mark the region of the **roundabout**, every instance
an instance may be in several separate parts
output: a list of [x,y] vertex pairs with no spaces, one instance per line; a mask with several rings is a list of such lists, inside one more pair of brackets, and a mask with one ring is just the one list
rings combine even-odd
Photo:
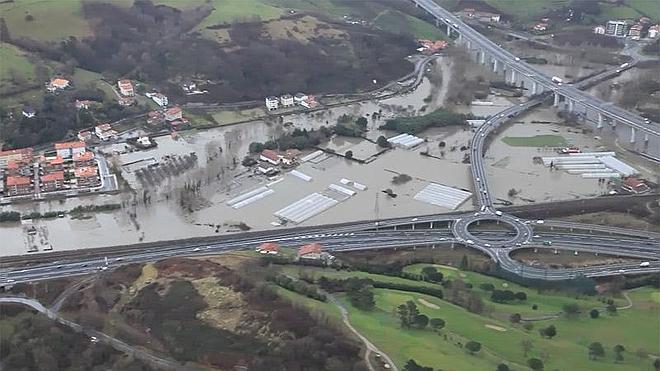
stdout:
[[[464,216],[456,220],[452,225],[452,232],[457,239],[467,245],[483,248],[503,248],[515,246],[521,246],[529,243],[533,235],[533,231],[529,224],[514,216],[508,214],[484,212],[476,212],[476,213]],[[492,240],[474,235],[470,230],[471,227],[482,222],[501,224],[508,227],[516,234],[510,238],[505,240],[497,239]]]

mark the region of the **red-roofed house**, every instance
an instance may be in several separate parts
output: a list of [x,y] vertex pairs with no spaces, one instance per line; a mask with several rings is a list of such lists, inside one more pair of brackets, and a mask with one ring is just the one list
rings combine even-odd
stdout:
[[278,254],[279,250],[279,245],[275,243],[267,242],[262,244],[257,247],[256,251],[262,254],[270,254],[274,255]]
[[119,80],[117,84],[119,88],[120,94],[126,97],[130,97],[134,96],[134,90],[132,82],[129,80],[123,79],[125,80]]
[[57,157],[46,159],[45,158],[42,162],[42,169],[47,173],[62,170],[63,168],[64,159],[60,156],[55,156]]
[[77,134],[77,138],[81,141],[82,141],[86,142],[92,139],[92,133],[89,131],[82,131]]
[[644,193],[649,191],[650,189],[645,183],[633,177],[629,177],[627,178],[626,178],[622,187],[623,188],[628,191],[632,193]]
[[322,255],[322,246],[317,243],[308,244],[303,246],[299,248],[298,255],[298,259],[320,260]]
[[28,194],[33,193],[34,189],[30,177],[18,176],[8,176],[6,179],[6,195],[11,196],[25,195]]
[[85,167],[78,167],[74,169],[74,173],[77,183],[78,187],[98,187],[101,183],[98,174],[96,166],[87,166]]
[[13,161],[24,162],[28,163],[32,161],[33,157],[33,148],[24,148],[22,149],[17,149],[4,151],[0,151],[0,168],[6,168],[9,161]]
[[169,121],[173,121],[178,119],[182,119],[182,111],[180,107],[173,107],[166,110],[164,116],[165,116],[165,120]]
[[87,151],[88,152],[78,153],[74,155],[73,156],[73,160],[75,167],[91,166],[95,164],[94,160],[95,156],[93,152]]
[[86,146],[85,142],[81,141],[74,141],[70,142],[55,143],[55,148],[57,155],[63,158],[69,158],[78,153],[82,153],[86,151]]
[[32,173],[32,164],[21,161],[11,161],[7,163],[6,172],[7,176],[30,176]]
[[60,190],[64,188],[64,171],[56,171],[51,173],[40,176],[40,183],[42,192],[47,192]]
[[268,162],[274,165],[279,165],[281,161],[281,158],[277,152],[273,150],[267,149],[263,151],[262,152],[260,156],[260,160]]
[[47,90],[51,92],[55,92],[57,90],[62,90],[70,86],[70,81],[66,79],[60,78],[52,78],[50,82],[47,87]]

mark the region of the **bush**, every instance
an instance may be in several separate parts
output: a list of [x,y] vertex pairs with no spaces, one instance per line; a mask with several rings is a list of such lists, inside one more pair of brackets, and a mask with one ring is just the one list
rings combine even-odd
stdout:
[[465,348],[472,354],[479,352],[481,348],[481,344],[478,342],[474,341],[470,341],[465,344]]
[[4,212],[0,212],[0,222],[15,222],[20,221],[22,215],[18,212],[12,211],[2,211]]
[[597,309],[592,309],[590,312],[590,317],[593,319],[597,319],[599,317],[600,313]]
[[386,137],[381,135],[381,136],[378,137],[377,142],[378,146],[384,148],[390,148],[391,146],[392,145],[388,142]]
[[529,360],[528,358],[527,364],[531,369],[536,371],[541,370],[543,370],[544,366],[542,361],[540,359],[534,358],[530,358]]
[[440,127],[452,125],[464,125],[467,116],[463,114],[457,114],[441,108],[425,115],[413,117],[401,117],[386,121],[386,123],[380,127],[381,129],[392,130],[403,133],[415,134],[421,132],[430,127]]
[[493,284],[491,283],[483,283],[479,285],[479,288],[485,291],[493,291],[495,288]]

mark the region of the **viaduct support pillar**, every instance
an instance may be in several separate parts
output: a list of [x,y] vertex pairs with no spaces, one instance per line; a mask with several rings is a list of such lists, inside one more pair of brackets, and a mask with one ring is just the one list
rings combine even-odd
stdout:
[[447,25],[447,36],[450,37],[451,37],[451,27],[448,23]]
[[569,113],[573,113],[574,105],[574,101],[569,98],[567,98],[568,102],[568,107]]
[[516,84],[516,71],[513,69],[511,69],[511,74],[510,78],[511,78],[510,84],[515,86]]
[[481,64],[485,64],[486,59],[485,56],[486,56],[485,51],[481,50],[480,53],[480,62]]
[[650,141],[649,140],[649,134],[647,133],[645,133],[644,140],[646,142]]
[[537,93],[537,89],[538,85],[536,81],[533,81],[532,84],[532,92],[531,90],[532,95],[536,95]]
[[498,72],[498,61],[499,60],[495,59],[493,61],[493,72],[496,73]]
[[598,115],[598,121],[597,128],[600,129],[602,128],[603,124],[603,118],[602,113],[599,112]]
[[439,19],[435,18],[435,25],[438,29],[440,27],[440,23]]
[[559,94],[555,92],[554,95],[554,101],[553,105],[554,107],[558,107],[559,103],[560,96]]
[[635,137],[636,131],[634,127],[631,127],[631,133],[630,142],[633,143],[635,142]]

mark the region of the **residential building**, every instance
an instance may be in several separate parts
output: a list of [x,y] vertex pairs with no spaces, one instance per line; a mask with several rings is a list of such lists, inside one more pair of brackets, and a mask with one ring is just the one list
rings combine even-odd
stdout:
[[123,80],[119,80],[117,84],[121,95],[127,97],[133,97],[134,95],[134,88],[132,82],[129,80],[125,79]]
[[178,119],[182,119],[182,109],[179,107],[174,107],[167,109],[164,114],[164,116],[166,121],[173,121]]
[[260,160],[265,161],[274,165],[279,165],[281,162],[281,157],[276,151],[268,149],[265,149],[260,155]]
[[6,179],[5,195],[10,196],[17,196],[30,194],[34,192],[34,188],[30,177],[20,176],[8,176]]
[[157,125],[162,124],[165,120],[164,114],[162,112],[158,111],[150,111],[148,114],[147,120],[147,124],[150,125]]
[[59,171],[63,170],[64,163],[64,159],[60,156],[55,156],[57,157],[48,158],[44,158],[41,162],[41,167],[45,173],[51,173],[49,172]]
[[32,118],[36,116],[36,111],[33,107],[29,106],[24,106],[22,110],[22,115],[27,118]]
[[299,105],[301,104],[308,99],[308,96],[306,94],[302,93],[296,93],[294,96],[294,103]]
[[95,127],[95,133],[97,137],[103,141],[108,140],[114,137],[117,133],[114,129],[113,131],[112,128],[110,124],[106,123],[106,124],[99,125]]
[[266,108],[269,110],[275,110],[279,108],[279,99],[275,96],[269,96],[265,98]]
[[640,39],[642,30],[643,30],[643,26],[640,24],[635,24],[630,27],[628,32],[628,36],[634,40],[638,40]]
[[542,32],[547,30],[549,26],[549,24],[544,22],[540,22],[542,23],[538,23],[533,27],[533,31]]
[[77,138],[81,141],[82,141],[86,142],[92,139],[92,133],[89,131],[82,131],[77,134]]
[[118,104],[121,106],[126,106],[124,107],[130,106],[136,103],[135,99],[132,97],[119,97],[118,100]]
[[5,172],[8,176],[31,176],[33,168],[31,163],[20,161],[10,161],[7,165]]
[[160,93],[150,93],[152,94],[147,94],[153,101],[161,107],[166,107],[168,104],[168,97]]
[[64,189],[64,171],[54,171],[56,172],[49,173],[41,176],[40,180],[41,192],[47,192],[56,191]]
[[185,93],[191,93],[197,90],[197,88],[196,83],[192,82],[193,81],[189,81],[182,84],[182,89],[183,89]]
[[74,166],[77,167],[91,166],[95,165],[95,155],[94,153],[90,151],[86,151],[86,152],[74,154],[73,157]]
[[294,148],[286,150],[284,156],[282,156],[282,162],[287,165],[290,165],[295,163],[298,159],[302,152],[297,149]]
[[660,24],[656,24],[656,25],[651,26],[648,31],[647,37],[652,39],[656,38],[660,36]]
[[0,151],[0,168],[4,169],[7,167],[8,163],[12,161],[30,163],[33,159],[33,149],[30,147],[26,148],[12,150]]
[[81,141],[73,141],[71,142],[54,143],[55,148],[57,155],[63,158],[70,158],[74,155],[78,153],[82,153],[86,151],[86,146],[85,142]]
[[312,243],[303,246],[299,248],[298,253],[298,259],[320,260],[322,255],[322,246],[317,243]]
[[601,25],[597,25],[599,26],[594,27],[593,31],[595,34],[599,34],[604,35],[606,31],[605,27]]
[[310,95],[306,97],[308,98],[299,104],[302,106],[308,108],[312,108],[316,106],[317,106],[318,103],[317,102],[315,96]]
[[283,107],[290,107],[294,105],[294,99],[292,95],[288,94],[285,94],[280,97],[280,102]]
[[60,78],[52,78],[50,82],[47,87],[48,92],[54,92],[58,90],[63,90],[70,86],[70,81],[66,79]]
[[280,172],[279,171],[277,168],[270,166],[263,166],[259,165],[257,168],[257,171],[262,174],[265,175],[270,176],[275,175]]
[[638,23],[642,25],[647,25],[651,23],[652,23],[652,19],[648,17],[644,16],[643,16],[638,19]]
[[100,185],[101,183],[96,166],[87,166],[83,167],[78,167],[74,169],[74,175],[76,179],[76,183],[79,188],[85,188],[96,187]]
[[83,109],[89,109],[90,105],[94,102],[90,100],[77,100],[76,99],[75,104],[76,109],[80,110]]
[[650,191],[650,189],[647,184],[633,177],[629,177],[624,180],[622,187],[622,188],[632,193],[644,193]]
[[448,42],[444,40],[434,40],[420,39],[417,43],[421,46],[417,50],[421,52],[434,53],[442,50],[448,46]]
[[605,34],[610,36],[621,37],[625,37],[627,34],[629,25],[627,21],[620,20],[614,21],[611,20],[607,22],[606,27]]
[[275,255],[279,253],[279,245],[275,243],[267,242],[260,245],[256,248],[256,251],[262,254],[266,254]]
[[501,18],[501,15],[496,13],[478,11],[474,13],[474,17],[475,17],[481,22],[485,22],[496,23],[500,22]]

